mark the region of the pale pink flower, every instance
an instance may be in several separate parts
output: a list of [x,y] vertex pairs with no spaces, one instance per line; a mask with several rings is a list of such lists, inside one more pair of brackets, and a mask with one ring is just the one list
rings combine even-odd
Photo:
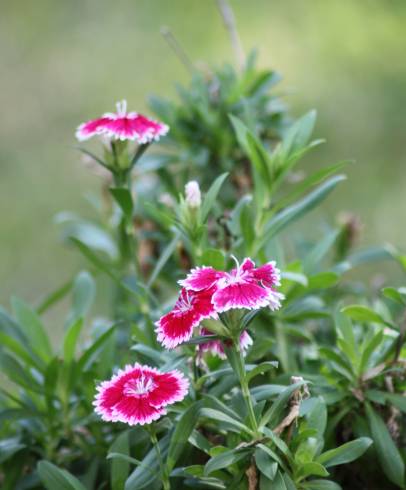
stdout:
[[168,132],[169,128],[166,124],[152,120],[142,115],[135,112],[131,112],[127,113],[127,102],[124,100],[116,104],[117,108],[117,113],[105,113],[102,117],[88,121],[80,125],[76,132],[77,139],[81,141],[86,140],[96,135],[105,136],[112,139],[123,140],[132,140],[137,142],[143,144],[158,140]]
[[188,206],[192,208],[199,208],[201,205],[201,194],[199,185],[197,181],[189,181],[185,186],[185,200]]
[[[226,356],[224,349],[223,342],[217,339],[215,340],[210,340],[207,342],[199,344],[197,347],[198,352],[201,353],[209,352],[213,355],[225,360]],[[240,336],[240,348],[244,355],[245,355],[248,348],[253,344],[253,340],[247,331],[243,331]],[[201,328],[200,335],[205,336],[212,335],[212,332],[205,328]]]
[[104,421],[121,422],[131,425],[141,425],[148,424],[166,414],[166,406],[183,400],[188,392],[189,382],[182,373],[177,370],[161,373],[157,368],[136,364],[128,365],[113,376],[111,380],[101,382],[97,387],[98,392],[93,403],[96,412],[101,416]]
[[189,340],[192,336],[194,328],[200,325],[201,321],[208,318],[215,318],[216,316],[211,300],[213,292],[212,290],[197,291],[189,291],[183,288],[180,293],[179,297],[172,311],[160,318],[156,324],[157,340],[167,348],[171,349],[184,342]]

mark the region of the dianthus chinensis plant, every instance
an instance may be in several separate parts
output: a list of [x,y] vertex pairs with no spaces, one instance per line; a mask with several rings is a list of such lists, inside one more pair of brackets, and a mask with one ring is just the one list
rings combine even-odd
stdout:
[[[11,311],[0,311],[0,367],[8,381],[0,390],[0,476],[2,489],[114,490],[207,488],[245,490],[315,490],[404,488],[405,426],[405,325],[406,289],[389,287],[371,291],[357,280],[358,266],[386,258],[406,269],[406,258],[390,247],[354,249],[359,222],[349,215],[336,226],[322,222],[311,235],[291,225],[303,219],[308,227],[314,214],[307,217],[346,177],[341,173],[348,161],[326,166],[297,179],[296,168],[307,170],[301,159],[322,142],[311,138],[316,114],[312,111],[297,119],[288,116],[274,88],[279,78],[275,72],[257,69],[254,56],[240,58],[240,68],[198,69],[191,65],[191,86],[179,89],[180,101],[150,100],[158,121],[127,110],[125,101],[117,104],[117,111],[81,124],[76,133],[86,158],[102,171],[103,191],[92,199],[95,219],[88,221],[63,212],[58,218],[65,240],[82,254],[87,268],[33,307],[14,297]],[[65,297],[71,298],[63,339],[53,347],[40,316]],[[91,318],[90,311],[99,284],[108,282],[110,318]],[[230,11],[220,2],[230,29]]]

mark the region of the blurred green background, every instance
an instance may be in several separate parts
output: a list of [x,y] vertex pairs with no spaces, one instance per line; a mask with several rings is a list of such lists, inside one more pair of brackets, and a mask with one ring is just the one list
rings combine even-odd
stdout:
[[[100,186],[100,181],[81,162],[75,149],[74,130],[80,122],[113,109],[116,101],[127,97],[130,109],[145,111],[147,94],[175,96],[174,81],[188,82],[188,74],[160,36],[160,26],[169,26],[192,59],[218,64],[225,60],[233,61],[232,51],[214,0],[65,0],[2,0],[0,19],[0,65],[1,79],[0,102],[0,202],[1,208],[0,273],[0,301],[7,304],[11,292],[33,301],[58,286],[80,267],[81,258],[58,242],[58,229],[53,223],[54,214],[63,209],[89,213],[83,194]],[[362,244],[392,242],[404,250],[406,246],[406,232],[404,224],[406,176],[402,169],[405,164],[406,90],[406,2],[402,0],[231,0],[245,51],[258,46],[260,65],[275,68],[283,74],[285,80],[279,87],[295,115],[314,107],[319,113],[316,135],[328,140],[315,154],[314,161],[328,163],[352,157],[358,162],[348,170],[350,179],[329,200],[325,209],[333,221],[340,210],[355,211],[364,223]]]

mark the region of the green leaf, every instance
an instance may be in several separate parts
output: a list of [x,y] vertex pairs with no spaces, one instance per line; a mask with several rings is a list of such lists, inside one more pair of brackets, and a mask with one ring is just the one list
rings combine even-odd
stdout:
[[333,272],[327,272],[322,272],[308,277],[308,289],[326,289],[335,286],[339,280],[339,275]]
[[337,465],[349,463],[359,458],[369,447],[373,442],[370,438],[366,437],[362,437],[355,440],[351,441],[336,448],[323,453],[317,458],[317,462],[321,463],[326,467],[336,466]]
[[250,160],[255,172],[264,179],[265,184],[269,187],[270,183],[270,179],[269,170],[267,164],[267,158],[264,154],[265,152],[260,141],[255,137],[239,118],[229,113],[229,117],[233,126],[238,142]]
[[2,464],[16,453],[22,449],[26,447],[26,445],[21,443],[18,437],[11,438],[5,439],[0,440],[0,464]]
[[11,300],[14,314],[18,322],[28,339],[32,348],[44,361],[48,361],[52,355],[52,351],[49,339],[47,335],[44,327],[37,313],[21,300],[15,297]]
[[51,293],[45,297],[36,309],[37,314],[40,315],[48,310],[52,306],[65,297],[70,291],[73,284],[73,280],[69,280],[56,290]]
[[304,272],[308,275],[316,270],[320,267],[321,262],[331,249],[335,242],[341,230],[333,230],[325,235],[310,251],[305,258],[303,262],[303,266]]
[[340,311],[342,312],[352,319],[357,321],[366,323],[371,322],[382,324],[393,328],[393,325],[385,320],[383,317],[371,309],[363,305],[350,305],[345,307]]
[[398,394],[388,393],[386,393],[386,399],[393,405],[400,410],[406,413],[406,396]]
[[328,480],[320,480],[316,479],[303,484],[303,488],[307,490],[342,490],[342,487],[336,483],[332,481]]
[[287,196],[280,199],[275,204],[274,210],[275,212],[287,206],[297,199],[305,192],[315,185],[319,184],[326,179],[326,178],[340,170],[345,166],[353,161],[347,160],[326,167],[312,174],[308,177],[295,186],[294,190],[287,195]]
[[98,356],[100,352],[105,346],[105,345],[115,331],[118,324],[114,324],[116,325],[111,326],[108,330],[98,337],[88,349],[83,353],[78,362],[78,372],[80,373],[87,370],[91,364],[95,361]]
[[71,324],[79,318],[84,317],[88,312],[94,301],[96,288],[94,278],[86,271],[81,271],[76,277],[73,283],[72,300],[72,307],[66,324]]
[[261,448],[257,447],[255,451],[255,461],[257,466],[261,473],[265,475],[268,479],[272,481],[275,477],[277,471],[278,465],[270,456],[270,455]]
[[291,223],[297,220],[310,211],[323,201],[338,184],[347,178],[343,175],[337,175],[322,183],[322,184],[299,201],[284,209],[270,219],[266,225],[264,235],[258,242],[257,248],[260,250],[262,246]]
[[[154,488],[153,483],[159,476],[159,464],[157,458],[156,449],[153,447],[147,454],[140,464],[130,475],[127,479],[125,485],[125,490],[140,490],[146,488]],[[164,459],[168,449],[169,441],[168,436],[165,436],[159,441],[159,445],[161,453]]]
[[382,289],[382,292],[384,296],[394,301],[399,303],[403,306],[406,306],[406,288],[398,288],[398,289],[391,287],[387,287]]
[[242,431],[247,433],[251,435],[252,433],[251,429],[242,423],[223,413],[218,410],[213,409],[209,408],[202,408],[200,414],[202,417],[206,417],[210,419],[225,423],[229,428],[229,430],[232,430],[238,433]]
[[161,254],[159,259],[156,264],[154,269],[151,274],[146,285],[150,288],[167,262],[173,253],[179,241],[179,235],[176,233],[175,235]]
[[278,396],[272,405],[267,411],[262,418],[259,425],[263,427],[269,423],[273,426],[277,423],[278,420],[286,409],[289,400],[292,394],[303,385],[308,384],[304,380],[288,386]]
[[370,359],[373,354],[383,341],[384,337],[384,332],[381,328],[372,338],[368,343],[362,353],[361,359],[359,367],[359,374],[363,374],[367,367],[368,367],[368,363]]
[[41,386],[31,374],[29,370],[23,368],[19,362],[15,358],[0,350],[0,371],[4,375],[11,381],[27,390],[39,393],[43,391]]
[[221,270],[225,269],[225,256],[222,250],[211,248],[207,248],[203,253],[200,260],[200,264],[206,266],[210,266],[216,269]]
[[213,457],[207,462],[205,466],[204,473],[206,476],[215,471],[224,468],[226,468],[235,463],[239,461],[249,455],[251,451],[246,449],[233,449],[228,451],[223,452]]
[[47,490],[87,490],[78,479],[65,470],[59,468],[51,463],[47,461],[40,461],[38,464],[38,474],[41,481],[44,485]]
[[0,331],[0,344],[3,348],[7,349],[17,357],[21,361],[30,366],[42,371],[44,367],[44,362],[36,354],[32,352],[28,343],[21,343],[17,340],[10,336]]
[[404,484],[404,478],[405,468],[403,460],[384,422],[380,416],[372,407],[369,403],[365,403],[365,407],[370,429],[374,443],[375,448],[377,452],[379,461],[384,472],[390,481],[402,488]]
[[246,376],[248,382],[256,376],[260,374],[263,374],[268,371],[272,369],[277,369],[279,364],[277,361],[267,361],[260,364],[249,371]]
[[299,467],[298,474],[301,478],[305,478],[308,476],[322,476],[324,477],[329,475],[328,471],[324,468],[324,466],[319,463],[315,462],[308,462],[303,464]]
[[75,352],[76,346],[81,330],[83,326],[83,319],[80,318],[74,322],[68,329],[65,335],[64,340],[63,347],[64,359],[68,364],[73,360]]
[[109,190],[114,199],[122,211],[127,221],[131,221],[132,217],[133,209],[133,202],[131,194],[129,190],[125,188],[117,187],[111,187]]
[[224,173],[217,177],[211,186],[205,196],[202,204],[201,211],[201,218],[203,223],[206,221],[215,201],[220,190],[224,182],[228,175],[228,173]]
[[[112,458],[111,467],[111,486],[112,490],[123,490],[129,471],[130,467],[129,462],[122,458]],[[118,436],[110,447],[109,449],[109,453],[118,453],[128,456],[129,452],[129,431],[125,431]]]
[[202,403],[200,402],[195,402],[184,412],[176,423],[175,428],[170,440],[166,465],[167,465],[168,472],[171,472],[185,447],[188,440],[197,423]]

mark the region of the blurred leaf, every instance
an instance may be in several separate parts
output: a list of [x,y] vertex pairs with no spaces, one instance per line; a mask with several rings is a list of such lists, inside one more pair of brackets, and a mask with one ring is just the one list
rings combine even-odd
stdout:
[[23,368],[19,362],[13,357],[0,350],[0,371],[11,381],[27,390],[32,391],[38,393],[42,393],[42,389],[41,385],[37,382],[31,374],[29,370]]
[[397,448],[384,422],[380,416],[372,407],[369,403],[365,403],[365,408],[369,423],[369,427],[373,438],[375,448],[377,452],[379,461],[384,472],[390,481],[394,483],[401,488],[403,488],[404,480],[405,466],[402,457]]
[[364,453],[369,447],[373,442],[370,438],[366,437],[361,437],[361,438],[351,441],[336,448],[325,452],[318,457],[317,461],[327,467],[339,465],[349,463],[357,459],[364,454]]
[[[155,449],[153,446],[142,461],[142,465],[138,466],[130,475],[127,479],[125,485],[125,490],[140,490],[144,488],[152,488],[153,483],[159,476],[159,466]],[[159,445],[162,456],[165,457],[167,453],[169,442],[169,436],[165,436],[159,441]],[[148,472],[145,468],[149,468]]]
[[345,307],[341,311],[346,315],[354,320],[361,322],[367,322],[365,323],[372,322],[382,324],[388,326],[393,327],[393,325],[385,320],[383,317],[371,309],[365,306],[361,305],[350,305]]
[[198,420],[200,409],[203,403],[199,402],[195,402],[185,410],[177,422],[176,421],[175,429],[171,437],[168,452],[166,464],[169,473],[171,472],[185,447],[186,444]]
[[321,262],[325,257],[331,249],[335,242],[340,232],[341,231],[337,229],[325,234],[325,235],[310,251],[306,256],[303,262],[303,267],[306,274],[310,274],[319,268]]
[[216,269],[221,270],[225,269],[225,256],[222,250],[211,248],[206,248],[203,253],[200,262],[202,266],[210,266]]
[[301,478],[305,478],[308,476],[327,476],[329,475],[328,471],[324,468],[324,466],[319,463],[315,462],[308,462],[303,464],[299,467],[298,474]]
[[202,408],[199,414],[203,417],[206,417],[212,420],[217,420],[215,421],[226,423],[230,430],[232,430],[238,433],[243,432],[250,434],[252,434],[251,429],[242,423],[226,414],[221,412],[221,411],[209,408]]
[[228,173],[224,173],[217,177],[207,192],[204,198],[201,209],[201,218],[203,223],[206,221],[215,201],[220,190],[224,182],[228,175]]
[[65,297],[70,291],[72,287],[73,281],[69,280],[70,281],[65,282],[62,286],[45,297],[40,304],[36,309],[37,314],[39,315],[45,312],[52,306]]
[[86,271],[81,271],[76,277],[73,282],[73,286],[72,290],[73,295],[71,311],[67,320],[67,324],[70,324],[79,318],[84,317],[88,312],[94,301],[96,288],[94,280],[90,273]]
[[[130,465],[129,467],[129,462],[121,458],[114,458],[111,463],[111,486],[112,490],[123,490],[124,488],[125,482],[128,476]],[[119,453],[125,455],[129,455],[129,432],[125,431],[118,436],[110,447],[109,453]]]
[[248,382],[256,376],[260,374],[263,374],[268,371],[272,369],[277,369],[279,364],[277,361],[265,361],[257,366],[250,370],[249,371],[246,376],[247,382]]
[[204,474],[208,475],[213,472],[220,469],[229,467],[231,465],[239,461],[249,455],[251,451],[246,449],[234,449],[227,451],[223,452],[211,458],[205,465]]
[[58,467],[47,461],[40,461],[38,464],[38,473],[41,480],[47,490],[86,490],[79,480],[65,470],[59,469]]
[[308,287],[310,289],[326,289],[330,287],[335,286],[339,280],[339,276],[333,272],[322,272],[308,277],[308,282],[309,280]]
[[148,280],[147,285],[150,288],[154,282],[165,265],[175,250],[178,242],[179,242],[179,236],[180,235],[176,234],[171,241],[163,251],[160,256]]
[[368,343],[362,353],[361,359],[359,367],[359,374],[363,374],[365,370],[368,366],[368,363],[371,357],[383,341],[384,335],[383,329],[380,329],[372,338]]
[[77,367],[79,372],[86,371],[89,367],[96,359],[99,354],[101,349],[103,349],[110,338],[115,331],[117,324],[111,326],[108,330],[101,335],[86,349],[78,361]]
[[255,461],[259,471],[272,481],[275,477],[278,468],[278,464],[272,459],[268,453],[264,451],[260,446],[255,449]]
[[391,287],[387,287],[382,289],[383,295],[388,298],[391,299],[396,302],[400,303],[402,306],[406,306],[406,288],[398,288],[398,289]]
[[81,330],[83,326],[83,319],[80,318],[74,322],[68,329],[64,337],[63,349],[64,359],[65,362],[68,363],[72,362],[75,352],[76,346]]
[[129,190],[125,188],[119,187],[110,187],[109,191],[120,208],[124,215],[127,221],[130,222],[132,218],[133,208],[133,202],[131,194]]
[[328,480],[320,480],[316,479],[309,482],[307,482],[303,483],[303,488],[307,490],[342,490],[342,487],[336,483],[332,481]]
[[52,355],[52,351],[49,339],[47,335],[44,327],[38,315],[26,304],[21,300],[14,297],[11,302],[12,302],[13,312],[19,324],[22,328],[29,341],[32,348],[43,360],[48,361]]
[[14,437],[12,438],[4,439],[0,440],[0,464],[2,464],[16,453],[22,449],[26,447],[26,445],[21,443],[19,437]]
[[258,250],[273,237],[291,223],[295,221],[313,209],[324,200],[339,183],[347,178],[343,175],[337,175],[322,183],[322,184],[299,201],[284,209],[270,219],[266,225],[264,235],[259,240],[257,246]]
[[302,386],[308,383],[304,380],[288,386],[280,393],[272,405],[267,411],[262,418],[259,425],[260,427],[264,427],[268,424],[275,426],[278,420],[282,415],[287,406],[289,400],[292,394]]

